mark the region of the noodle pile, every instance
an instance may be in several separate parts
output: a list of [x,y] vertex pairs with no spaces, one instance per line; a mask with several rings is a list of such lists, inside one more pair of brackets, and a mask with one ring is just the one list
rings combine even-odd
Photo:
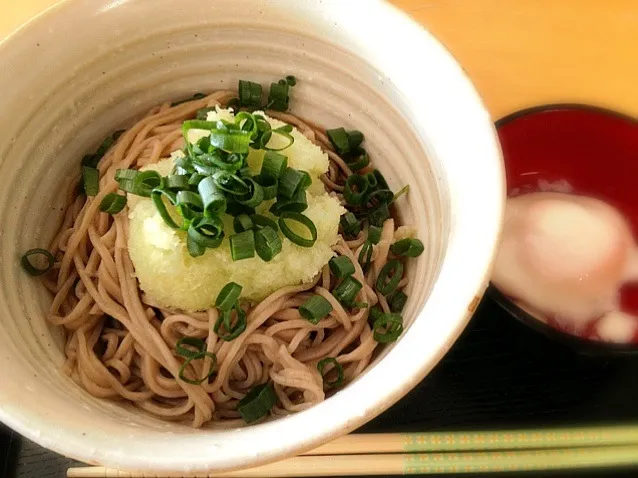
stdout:
[[[358,302],[370,304],[368,308],[345,310],[330,292],[337,282],[326,265],[312,283],[280,289],[255,306],[247,308],[247,329],[232,342],[221,341],[212,329],[219,316],[216,308],[196,313],[161,308],[139,289],[128,252],[128,209],[114,216],[99,211],[100,200],[119,188],[114,178],[116,169],[139,168],[169,156],[171,152],[183,148],[182,121],[193,117],[199,108],[224,104],[237,93],[222,90],[205,98],[173,106],[166,104],[153,108],[144,118],[123,134],[99,163],[100,180],[98,196],[88,197],[77,194],[77,178],[70,182],[65,213],[60,229],[49,248],[59,261],[43,282],[55,296],[48,315],[49,322],[66,330],[64,372],[93,396],[126,401],[156,416],[169,420],[191,420],[194,427],[209,426],[235,427],[244,423],[237,409],[238,402],[256,385],[272,381],[278,400],[271,414],[284,415],[311,407],[326,398],[323,379],[316,365],[324,357],[334,357],[343,367],[346,383],[362,373],[370,362],[377,344],[368,321],[370,307],[378,303],[385,313],[390,311],[386,299],[375,291],[373,285],[388,258],[390,245],[403,233],[390,218],[384,222],[380,243],[374,247],[371,266],[365,275],[357,259],[366,239],[366,230],[350,242],[340,237],[334,248],[335,254],[349,257],[355,266],[354,277],[365,285],[357,297]],[[327,189],[344,203],[342,195],[344,180],[352,173],[344,161],[336,154],[323,130],[290,114],[267,111],[268,115],[291,124],[326,151],[330,159],[329,171],[322,179]],[[216,374],[199,385],[192,385],[177,378],[184,359],[175,353],[176,342],[185,336],[205,340],[206,349],[217,357]],[[297,308],[315,293],[329,300],[334,310],[316,325],[301,317]],[[204,377],[211,364],[208,358],[190,363],[186,371],[192,377]],[[405,287],[407,280],[402,278],[398,288]]]

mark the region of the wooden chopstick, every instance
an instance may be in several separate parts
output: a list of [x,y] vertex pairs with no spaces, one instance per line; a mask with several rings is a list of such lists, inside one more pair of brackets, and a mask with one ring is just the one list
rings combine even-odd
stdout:
[[71,468],[66,475],[71,478],[136,478],[140,477],[167,478],[248,478],[321,477],[369,475],[385,476],[389,475],[466,473],[599,468],[606,468],[638,464],[638,444],[631,445],[531,450],[397,454],[302,456],[247,470],[210,474],[204,473],[182,474],[160,473],[136,473],[98,467],[80,468]]

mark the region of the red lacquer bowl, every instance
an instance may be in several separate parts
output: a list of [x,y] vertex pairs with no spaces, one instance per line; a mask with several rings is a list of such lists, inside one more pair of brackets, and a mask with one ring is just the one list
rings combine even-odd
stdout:
[[[509,195],[537,191],[552,184],[554,188],[569,184],[573,193],[588,195],[604,200],[616,208],[627,217],[633,229],[634,237],[638,238],[638,120],[607,110],[585,105],[558,104],[541,106],[520,111],[499,120],[496,124],[504,155]],[[527,325],[553,339],[567,344],[580,352],[591,354],[624,353],[638,353],[638,342],[630,344],[613,344],[575,336],[539,321],[518,307],[492,286],[487,293],[513,316]],[[638,316],[638,286],[624,287],[621,293],[622,310]]]

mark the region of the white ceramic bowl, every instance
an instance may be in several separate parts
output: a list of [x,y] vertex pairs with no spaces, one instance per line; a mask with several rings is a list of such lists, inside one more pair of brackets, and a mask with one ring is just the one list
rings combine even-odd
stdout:
[[[66,0],[39,17],[0,44],[0,175],[4,184],[0,190],[0,370],[0,419],[28,438],[55,451],[89,463],[132,469],[164,471],[222,470],[255,465],[292,455],[351,431],[389,407],[421,380],[444,355],[466,324],[486,287],[499,234],[504,200],[504,177],[500,151],[489,115],[462,69],[436,40],[402,13],[380,0]],[[299,79],[292,101],[293,111],[328,127],[343,125],[363,130],[370,155],[394,188],[410,183],[409,200],[400,208],[404,220],[417,226],[427,251],[410,270],[410,299],[405,316],[409,326],[399,341],[382,352],[362,377],[317,407],[287,418],[232,431],[195,430],[186,425],[166,423],[114,403],[89,396],[59,371],[63,358],[59,335],[45,324],[44,315],[51,299],[40,284],[20,270],[19,257],[24,250],[49,242],[60,214],[61,193],[68,177],[79,169],[79,158],[112,130],[164,100],[185,97],[197,91],[234,87],[239,78],[267,82],[290,73]]]

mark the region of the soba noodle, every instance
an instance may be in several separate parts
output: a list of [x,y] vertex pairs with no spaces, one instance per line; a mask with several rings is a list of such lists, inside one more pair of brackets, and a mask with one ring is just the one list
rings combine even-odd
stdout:
[[[369,304],[368,308],[346,310],[331,293],[337,281],[326,264],[313,282],[280,289],[256,305],[247,309],[247,329],[232,342],[221,341],[212,329],[219,315],[215,308],[195,313],[161,308],[138,288],[133,264],[127,251],[128,221],[126,212],[112,216],[99,211],[100,200],[119,188],[114,178],[116,169],[139,168],[158,161],[183,146],[182,121],[193,117],[200,108],[226,104],[237,93],[222,90],[204,98],[173,106],[166,104],[156,107],[121,136],[99,163],[99,194],[93,198],[77,194],[77,177],[70,182],[63,221],[49,249],[60,260],[43,281],[54,297],[48,316],[49,323],[64,327],[66,334],[64,371],[92,396],[125,401],[166,420],[190,420],[194,426],[234,427],[243,423],[236,406],[251,388],[272,380],[278,401],[271,413],[279,416],[306,409],[326,398],[323,379],[316,366],[320,358],[333,357],[343,366],[346,383],[361,374],[370,362],[377,345],[368,321],[371,306],[379,304],[385,313],[390,311],[387,300],[375,291],[374,284],[389,255],[389,247],[396,240],[394,219],[384,221],[380,242],[374,247],[371,266],[365,275],[357,258],[365,242],[366,230],[349,242],[340,237],[333,252],[349,257],[355,266],[354,277],[364,285],[357,298],[358,302]],[[324,130],[291,114],[267,111],[268,115],[292,125],[329,154],[330,169],[322,179],[327,190],[345,204],[342,194],[345,178],[352,174],[345,161],[335,153]],[[177,378],[184,359],[175,354],[176,343],[185,336],[205,340],[206,349],[217,357],[216,374],[199,385],[192,385]],[[329,300],[334,310],[316,325],[301,317],[298,307],[314,293]],[[194,377],[205,375],[211,364],[210,357],[190,363],[186,373]],[[398,287],[408,284],[404,278]]]

